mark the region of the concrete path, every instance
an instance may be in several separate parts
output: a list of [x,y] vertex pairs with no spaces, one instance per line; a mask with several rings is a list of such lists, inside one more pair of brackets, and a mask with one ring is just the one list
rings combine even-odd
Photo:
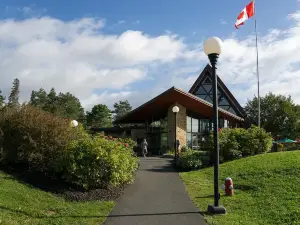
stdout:
[[124,195],[120,197],[115,208],[108,217],[105,223],[107,225],[189,225],[204,225],[206,224],[203,217],[190,199],[180,178],[178,172],[175,172],[171,164],[171,159],[151,157],[141,158],[140,166],[137,172],[135,182],[126,189]]

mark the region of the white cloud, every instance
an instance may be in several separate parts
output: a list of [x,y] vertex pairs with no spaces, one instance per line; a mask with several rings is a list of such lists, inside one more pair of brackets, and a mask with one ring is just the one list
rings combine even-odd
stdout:
[[[8,95],[14,77],[20,78],[22,100],[28,99],[31,90],[43,87],[47,90],[54,86],[58,93],[69,91],[79,97],[83,105],[88,109],[93,105],[99,103],[107,104],[111,107],[113,102],[128,98],[134,107],[139,105],[174,85],[183,89],[188,90],[208,61],[202,50],[202,43],[191,45],[170,31],[158,36],[151,36],[140,31],[128,30],[118,35],[110,35],[105,33],[105,21],[92,18],[84,18],[67,22],[49,17],[42,17],[18,21],[10,19],[0,21],[0,72],[1,88]],[[300,103],[300,10],[288,16],[291,26],[283,30],[271,29],[264,35],[259,35],[259,63],[261,82],[261,94],[263,95],[270,91],[279,94],[291,95],[295,102]],[[243,104],[247,98],[252,98],[257,92],[255,38],[253,34],[238,40],[238,33],[223,38],[224,48],[218,64],[218,73],[239,101]],[[135,83],[142,82],[143,88]]]
[[114,102],[118,102],[118,101],[127,99],[131,97],[133,93],[132,92],[128,92],[120,91],[122,92],[110,93],[104,92],[100,94],[94,94],[94,93],[90,95],[85,99],[81,101],[81,104],[86,106],[85,107],[88,109],[92,108],[94,105],[105,102],[108,107],[111,108],[113,107]]
[[[124,88],[130,92],[130,87],[133,83],[147,78],[148,69],[151,64],[165,64],[185,55],[186,45],[174,35],[163,35],[152,37],[139,31],[128,30],[120,35],[106,35],[102,30],[105,24],[103,20],[97,20],[93,18],[87,18],[66,22],[49,17],[33,18],[18,21],[11,19],[0,21],[0,48],[1,88],[8,95],[13,78],[20,78],[21,84],[21,100],[27,100],[31,91],[42,87],[48,90],[53,87],[59,92],[69,91],[78,96],[86,107],[91,106],[90,101],[100,100],[110,104],[110,98],[118,96],[124,96]],[[115,94],[107,92],[108,89]],[[99,94],[94,94],[95,89]]]
[[222,19],[220,19],[220,23],[223,25],[227,25],[228,23],[226,20]]
[[[300,11],[288,15],[291,26],[285,30],[271,29],[264,35],[259,35],[258,39],[259,59],[260,87],[260,91],[262,96],[271,91],[276,94],[291,95],[293,99],[296,103],[300,104],[300,91],[299,87],[300,81]],[[236,34],[223,39],[223,50],[218,63],[218,74],[240,102],[243,106],[247,99],[252,99],[254,95],[257,95],[256,53],[255,42],[255,36],[251,35],[242,39],[238,39]],[[185,54],[187,61],[178,65],[180,68],[171,68],[169,73],[173,74],[170,85],[174,85],[188,90],[195,80],[201,71],[197,71],[197,65],[200,70],[204,67],[206,62],[208,62],[207,57],[203,54],[201,46]],[[198,59],[193,61],[196,57]]]
[[127,22],[125,20],[121,20],[117,22],[119,23],[117,24],[123,24]]
[[31,17],[39,17],[43,15],[47,12],[47,10],[46,8],[42,8],[38,7],[34,4],[32,4],[28,6],[15,6],[7,5],[5,8],[6,15],[7,14],[17,14],[26,17],[26,18]]

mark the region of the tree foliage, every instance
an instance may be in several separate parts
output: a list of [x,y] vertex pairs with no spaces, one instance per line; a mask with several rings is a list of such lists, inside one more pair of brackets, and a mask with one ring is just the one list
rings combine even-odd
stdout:
[[115,114],[114,120],[115,118],[115,120],[126,114],[132,110],[132,106],[129,104],[128,100],[124,100],[126,101],[121,101],[114,103],[114,111],[113,111]]
[[19,79],[15,78],[17,79],[14,79],[13,84],[13,88],[12,86],[11,92],[8,98],[8,106],[11,107],[18,107],[20,105],[19,102],[19,95],[20,91],[19,88],[20,84]]
[[87,125],[91,127],[108,127],[112,126],[112,119],[111,112],[106,105],[102,104],[97,104],[99,105],[95,105],[92,109],[91,112],[87,112]]
[[[261,97],[261,127],[265,129],[266,131],[271,132],[273,136],[279,135],[291,138],[300,138],[300,107],[293,102],[290,96],[276,95],[269,92],[265,97]],[[248,101],[246,105],[245,110],[249,118],[254,121],[258,121],[258,110],[257,112],[258,105],[258,101],[257,97],[254,97],[253,100]]]
[[4,107],[5,103],[5,96],[3,96],[1,89],[0,91],[0,109],[2,109]]
[[84,120],[84,110],[78,98],[68,92],[66,93],[60,93],[57,95],[54,88],[51,89],[49,93],[48,93],[43,89],[41,88],[37,91],[32,91],[29,104],[42,109],[45,111],[50,112],[56,115],[64,118],[68,118],[78,120],[81,122]]

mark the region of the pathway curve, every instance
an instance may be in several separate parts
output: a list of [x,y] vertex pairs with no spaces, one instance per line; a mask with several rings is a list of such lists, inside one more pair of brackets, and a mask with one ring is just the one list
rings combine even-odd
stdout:
[[135,182],[126,188],[124,194],[119,199],[116,206],[106,220],[105,225],[189,225],[206,225],[203,217],[196,206],[191,201],[180,178],[178,173],[173,168],[171,164],[171,159],[152,157],[145,158],[141,158],[140,166],[137,172]]

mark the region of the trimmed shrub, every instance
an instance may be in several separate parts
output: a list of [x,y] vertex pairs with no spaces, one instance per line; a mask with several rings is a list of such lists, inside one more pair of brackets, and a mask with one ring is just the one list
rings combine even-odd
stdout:
[[244,129],[241,129],[238,128],[234,129],[222,129],[222,131],[219,136],[220,152],[220,160],[221,162],[240,158],[242,157],[242,153],[240,149],[241,144],[244,140],[243,135],[247,134],[246,133]]
[[187,151],[181,153],[177,163],[177,165],[180,169],[187,170],[193,170],[197,169],[210,165],[210,154],[209,152],[201,151],[197,151],[189,149],[185,150]]
[[107,139],[100,137],[91,138],[87,137],[87,138],[74,141],[71,143],[67,151],[59,157],[56,163],[56,172],[62,173],[62,177],[69,182],[79,185],[86,189],[101,187],[106,187],[110,185],[115,186],[119,186],[123,184],[127,184],[132,182],[134,178],[134,172],[138,166],[138,159],[134,157],[132,147],[127,147],[122,143],[112,139]]
[[[224,128],[219,134],[220,156],[220,162],[222,162],[237,159],[248,156],[264,153],[270,151],[272,146],[272,138],[271,134],[267,133],[264,129],[253,126],[249,129],[237,128],[229,129],[231,128]],[[203,145],[203,150],[208,150],[213,153],[214,149],[213,144],[213,134],[211,133],[208,140]]]
[[249,150],[248,151],[249,155],[252,155],[264,153],[270,151],[272,147],[272,137],[270,133],[268,133],[263,129],[259,128],[255,126],[250,126],[252,127],[247,130],[248,134],[248,141],[246,142],[244,147]]

